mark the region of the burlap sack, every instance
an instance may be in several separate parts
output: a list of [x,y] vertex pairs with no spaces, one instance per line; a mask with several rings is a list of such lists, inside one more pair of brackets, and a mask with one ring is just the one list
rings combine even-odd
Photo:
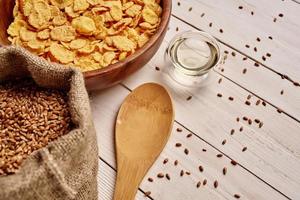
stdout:
[[73,68],[67,68],[59,65],[46,62],[45,60],[31,54],[24,49],[13,47],[2,47],[0,50],[0,82],[13,77],[31,76],[37,84],[44,87],[57,88],[62,88],[68,91],[71,116],[76,128],[48,145],[48,146],[37,151],[24,161],[18,173],[12,175],[0,177],[0,200],[67,200],[71,199],[82,200],[93,200],[97,199],[97,185],[98,155],[95,130],[92,121],[89,101],[82,74],[77,70]]

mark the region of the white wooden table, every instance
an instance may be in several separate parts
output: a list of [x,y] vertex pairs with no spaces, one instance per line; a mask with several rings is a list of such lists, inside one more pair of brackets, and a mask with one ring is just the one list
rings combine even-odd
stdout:
[[[100,166],[99,179],[99,200],[112,200],[115,176],[114,127],[115,118],[120,105],[129,92],[144,82],[156,82],[165,86],[170,92],[174,101],[176,114],[173,131],[166,147],[141,184],[136,199],[174,200],[219,199],[235,199],[234,194],[239,195],[241,199],[300,199],[300,88],[298,84],[300,80],[300,3],[294,0],[174,0],[171,20],[165,40],[159,51],[146,66],[121,84],[104,91],[92,92],[91,97],[92,106],[98,137]],[[219,40],[224,51],[228,51],[228,57],[224,65],[213,70],[210,75],[211,83],[195,91],[182,89],[176,91],[164,81],[165,74],[164,70],[163,53],[169,40],[177,33],[186,30],[203,30],[211,34]],[[157,178],[157,173],[169,173],[171,180]],[[147,191],[151,191],[150,198],[143,195]],[[175,143],[181,143],[183,147],[175,147]],[[188,156],[183,152],[186,147],[189,151]],[[218,181],[218,188],[214,187],[214,181]],[[201,185],[198,189],[196,185],[200,180]],[[226,175],[222,174],[225,167],[227,171]],[[178,166],[174,165],[175,160],[179,161]],[[236,165],[231,164],[232,160],[237,161]],[[153,182],[148,181],[149,176],[153,178]],[[250,104],[246,106],[248,95]],[[218,93],[222,93],[222,97],[217,97]],[[228,97],[233,97],[233,101],[229,101]],[[162,163],[167,157],[168,163]],[[198,170],[201,164],[203,171]],[[157,65],[161,70],[154,69]],[[184,175],[179,176],[183,169]],[[193,98],[187,101],[189,95]],[[192,137],[185,137],[190,133]],[[178,132],[178,127],[183,132]],[[223,157],[217,157],[218,153]],[[203,185],[205,178],[207,183]]]

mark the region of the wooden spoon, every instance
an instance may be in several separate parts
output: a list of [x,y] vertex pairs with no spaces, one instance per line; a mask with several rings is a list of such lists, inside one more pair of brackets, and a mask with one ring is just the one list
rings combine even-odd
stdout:
[[138,189],[140,183],[147,172],[159,155],[167,142],[172,128],[174,113],[171,99],[167,91],[160,85],[153,83],[146,83],[133,90],[131,94],[127,96],[120,109],[117,117],[115,133],[117,161],[117,174],[116,187],[114,195],[114,200],[133,200]]

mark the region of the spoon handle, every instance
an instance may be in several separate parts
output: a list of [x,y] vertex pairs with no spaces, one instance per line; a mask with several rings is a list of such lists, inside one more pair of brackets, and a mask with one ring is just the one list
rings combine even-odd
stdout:
[[117,177],[114,195],[114,200],[134,200],[140,183],[145,175],[147,171],[145,170],[144,163],[138,163],[130,161],[127,159],[118,160],[117,174]]

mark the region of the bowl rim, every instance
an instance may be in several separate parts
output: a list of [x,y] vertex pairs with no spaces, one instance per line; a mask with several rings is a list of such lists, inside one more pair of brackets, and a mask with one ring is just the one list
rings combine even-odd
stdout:
[[83,73],[85,79],[93,78],[93,77],[108,73],[117,69],[122,68],[128,63],[132,62],[134,60],[138,57],[145,53],[150,48],[155,45],[155,43],[163,33],[170,20],[172,4],[172,0],[161,0],[162,10],[162,12],[161,21],[157,30],[154,35],[152,35],[147,43],[141,48],[140,48],[131,55],[124,60],[123,61],[119,61],[116,63],[103,68],[93,70],[84,72]]

